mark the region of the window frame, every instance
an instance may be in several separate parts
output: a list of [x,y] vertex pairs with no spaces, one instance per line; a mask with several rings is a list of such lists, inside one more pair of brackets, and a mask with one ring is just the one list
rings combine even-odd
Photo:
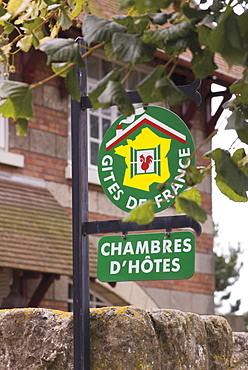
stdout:
[[[4,117],[0,113],[0,164],[3,164],[16,167],[20,167],[20,168],[24,167],[24,156],[20,154],[10,152],[9,149],[9,119]],[[1,83],[8,78],[3,77],[6,70],[6,67],[4,67],[1,72],[0,77],[0,83]]]
[[0,115],[0,150],[5,152],[8,151],[8,134],[7,136],[8,128],[8,119]]
[[[88,182],[95,184],[100,184],[98,176],[97,168],[97,164],[93,164],[92,161],[91,144],[95,143],[99,148],[101,144],[104,135],[103,130],[104,132],[103,125],[103,120],[105,119],[110,121],[110,125],[115,122],[118,117],[118,110],[116,106],[113,106],[105,110],[109,110],[110,114],[104,114],[105,108],[100,108],[94,111],[90,109],[87,110],[88,137],[88,142],[87,140],[88,148]],[[97,117],[98,123],[98,137],[93,137],[91,134],[91,117]],[[87,82],[88,88],[89,92],[93,86],[98,82],[90,77]]]
[[[89,92],[91,88],[97,84],[99,80],[97,78],[101,79],[108,71],[113,69],[116,65],[121,67],[123,63],[105,62],[104,57],[104,53],[100,51],[96,52],[98,53],[94,53],[95,63],[95,76],[91,73],[88,72],[87,81],[87,89]],[[91,143],[95,142],[100,146],[102,138],[102,135],[100,134],[98,139],[90,137],[90,114],[97,116],[104,109],[99,108],[98,113],[97,110],[93,112],[89,108],[87,111],[88,138],[87,142],[88,146],[88,182],[94,184],[99,185],[100,183],[97,170],[97,165],[91,164]],[[126,81],[126,91],[134,90],[134,85],[136,86],[137,82],[144,78],[147,74],[151,72],[152,67],[146,66],[138,67],[134,70],[135,74],[133,86],[128,86]],[[68,124],[68,161],[67,166],[65,170],[65,176],[68,180],[72,178],[71,146],[71,117],[69,117]],[[108,116],[111,117],[111,124],[115,122],[118,117],[118,110],[116,106],[111,106],[111,114]],[[69,113],[70,111],[70,101],[69,103]],[[106,67],[107,65],[111,68]],[[88,63],[91,65],[93,63]]]
[[[103,296],[96,292],[91,289],[90,290],[89,308],[97,308],[108,307],[113,305],[110,301],[106,300]],[[67,298],[68,306],[68,310],[69,312],[73,312],[73,285],[74,284],[70,283],[68,285],[68,300]]]

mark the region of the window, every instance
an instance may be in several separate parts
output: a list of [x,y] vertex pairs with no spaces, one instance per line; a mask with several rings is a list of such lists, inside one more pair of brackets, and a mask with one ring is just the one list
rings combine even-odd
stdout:
[[0,150],[2,151],[6,151],[7,149],[7,141],[8,137],[7,133],[8,125],[7,119],[1,116],[0,117]]
[[[89,182],[97,184],[99,183],[97,172],[97,161],[99,148],[103,137],[110,126],[116,119],[119,113],[116,107],[109,108],[100,108],[94,111],[87,109],[88,138],[88,174]],[[66,178],[72,178],[71,142],[71,118],[69,114],[68,131],[68,162],[65,174]],[[93,84],[89,80],[88,87],[88,92],[92,88]],[[69,113],[70,111],[70,104],[69,106]]]
[[[9,136],[9,130],[8,119],[3,117],[0,113],[0,163],[12,166],[19,167],[24,167],[24,156],[19,154],[9,152],[8,140]],[[4,79],[4,70],[2,70],[0,76],[0,82],[1,84]]]
[[[88,178],[90,183],[100,184],[99,183],[97,172],[97,164],[98,152],[104,135],[111,124],[118,118],[119,114],[117,107],[112,107],[110,108],[100,108],[94,111],[88,109],[87,113],[88,131]],[[89,92],[95,84],[115,67],[114,63],[105,61],[100,54],[98,57],[94,56],[90,56],[88,60],[88,68],[87,75],[88,79],[87,86]],[[136,70],[132,72],[125,86],[126,90],[135,90],[138,82],[142,80],[150,70],[148,67],[144,72],[143,68],[142,71]],[[71,179],[71,143],[68,144],[69,149],[68,156],[68,165],[66,171],[66,177]],[[68,139],[71,140],[70,125],[69,121],[69,126]]]
[[213,94],[211,101],[211,116],[214,116],[218,108],[222,105],[224,97],[223,98],[222,92],[224,92],[228,89],[227,88],[216,83],[212,83],[211,86],[211,91]]
[[[97,166],[98,154],[101,143],[104,136],[106,132],[110,126],[118,117],[119,113],[117,107],[112,107],[108,108],[100,108],[93,111],[90,108],[87,112],[88,132],[88,161],[89,165],[88,172],[89,182],[94,183],[99,183],[97,172]],[[94,85],[90,79],[88,82],[88,91],[90,91]]]
[[[97,293],[90,290],[90,308],[98,308],[111,306],[112,304],[100,295]],[[68,311],[71,312],[73,311],[73,285],[71,284],[69,284],[68,289]]]
[[[8,120],[5,118],[0,114],[0,150],[3,151],[7,151],[8,130]],[[0,83],[1,83],[6,79],[4,76],[4,74],[6,69],[4,66],[3,68],[0,72]]]

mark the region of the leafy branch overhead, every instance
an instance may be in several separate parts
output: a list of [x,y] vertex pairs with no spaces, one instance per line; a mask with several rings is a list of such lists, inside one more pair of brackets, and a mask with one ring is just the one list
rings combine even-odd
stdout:
[[[100,47],[104,49],[107,60],[119,60],[124,63],[122,67],[111,72],[103,78],[91,92],[90,97],[94,109],[116,105],[125,116],[130,116],[135,111],[123,86],[137,64],[153,62],[157,51],[163,51],[168,58],[168,63],[158,65],[138,84],[137,89],[144,104],[165,101],[171,105],[180,104],[186,97],[171,80],[171,76],[181,54],[189,50],[191,55],[191,67],[196,79],[202,79],[214,73],[217,68],[214,59],[216,53],[220,54],[230,67],[234,64],[240,65],[243,70],[243,76],[230,87],[230,92],[235,96],[224,107],[231,111],[226,128],[235,130],[240,140],[248,144],[248,43],[247,39],[248,29],[248,14],[246,2],[231,2],[227,4],[221,0],[217,0],[202,9],[191,2],[166,0],[119,0],[122,15],[116,15],[110,20],[106,20],[91,0],[57,0],[30,1],[9,0],[0,2],[0,18],[1,34],[0,61],[3,67],[2,71],[7,79],[0,85],[1,115],[15,120],[18,134],[26,134],[29,120],[35,119],[33,111],[33,90],[59,76],[65,78],[65,85],[73,99],[80,101],[80,94],[74,67],[85,68],[84,59]],[[213,159],[217,173],[216,182],[222,192],[235,201],[247,201],[248,160],[244,152],[238,152],[232,156],[219,149],[209,154],[209,158]],[[32,48],[44,52],[47,57],[47,64],[51,65],[51,76],[32,85],[15,81],[15,55],[20,51],[27,53]],[[201,213],[200,203],[194,199],[195,194],[193,190],[194,196],[183,195],[176,200],[176,208],[189,214],[196,215],[202,222],[207,216]],[[76,40],[63,37],[64,32],[73,26],[82,30],[82,34],[88,45],[83,56]],[[187,170],[186,183],[193,188],[206,174],[203,169],[192,168]]]

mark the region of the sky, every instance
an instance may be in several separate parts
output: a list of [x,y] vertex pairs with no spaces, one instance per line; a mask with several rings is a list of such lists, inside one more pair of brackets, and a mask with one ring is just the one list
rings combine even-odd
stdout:
[[[235,283],[231,289],[231,296],[230,301],[233,305],[237,299],[241,299],[241,304],[240,309],[236,314],[243,314],[244,312],[248,312],[248,293],[247,289],[248,273],[248,207],[248,203],[242,203],[230,201],[227,197],[220,192],[213,179],[213,217],[214,223],[218,225],[218,235],[215,239],[215,245],[216,251],[223,251],[223,254],[228,253],[228,249],[229,245],[236,248],[240,242],[242,253],[239,260],[243,262],[243,266],[240,272],[240,279]],[[242,147],[246,149],[246,154],[248,154],[248,146],[240,142],[240,141],[237,137],[235,130],[225,130],[226,120],[226,115],[223,114],[218,121],[217,127],[219,130],[218,134],[212,139],[212,149],[218,148],[227,149],[231,147],[235,150]],[[218,311],[222,314],[230,312],[230,305],[228,304]]]

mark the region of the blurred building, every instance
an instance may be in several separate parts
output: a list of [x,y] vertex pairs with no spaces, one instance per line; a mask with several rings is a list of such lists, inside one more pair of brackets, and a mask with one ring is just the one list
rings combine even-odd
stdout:
[[[71,156],[70,101],[62,78],[58,78],[34,90],[34,101],[35,121],[29,122],[28,136],[17,136],[15,125],[12,121],[0,117],[0,305],[5,308],[29,306],[67,310],[72,308],[72,283],[71,187],[72,183],[71,172],[72,161]],[[203,198],[203,206],[209,216],[203,226],[202,236],[196,238],[196,271],[193,277],[188,280],[125,282],[115,284],[101,283],[96,278],[97,236],[90,237],[90,273],[91,307],[111,305],[135,305],[145,308],[172,308],[204,314],[214,313],[214,273],[212,207],[211,200],[211,180],[209,175],[199,187]],[[227,87],[235,80],[238,70],[228,70],[223,61],[217,60],[219,68],[214,75],[202,81],[199,91],[202,96],[202,104],[198,108],[193,100],[187,99],[181,106],[169,107],[183,119],[190,129],[197,148],[213,130],[222,110],[221,104],[231,97]],[[88,111],[89,185],[89,221],[117,219],[122,218],[125,214],[111,203],[102,190],[97,175],[97,153],[103,136],[107,129],[118,116],[117,107]],[[51,74],[44,54],[36,50],[16,55],[16,73],[11,75],[11,79],[31,83],[43,79]],[[114,67],[113,63],[105,61],[103,52],[99,51],[88,59],[88,91],[102,77]],[[135,90],[137,83],[143,79],[155,65],[167,62],[167,56],[159,52],[152,64],[135,69],[126,84],[126,90]],[[188,57],[185,53],[171,77],[177,85],[191,84],[194,80]],[[210,142],[206,142],[197,152],[197,165],[204,165],[208,162],[201,156],[210,149]],[[113,2],[105,3],[98,6],[108,17],[116,11]],[[157,215],[175,215],[174,207]],[[79,35],[79,29],[70,29],[70,37]],[[213,112],[213,100],[217,109]]]

